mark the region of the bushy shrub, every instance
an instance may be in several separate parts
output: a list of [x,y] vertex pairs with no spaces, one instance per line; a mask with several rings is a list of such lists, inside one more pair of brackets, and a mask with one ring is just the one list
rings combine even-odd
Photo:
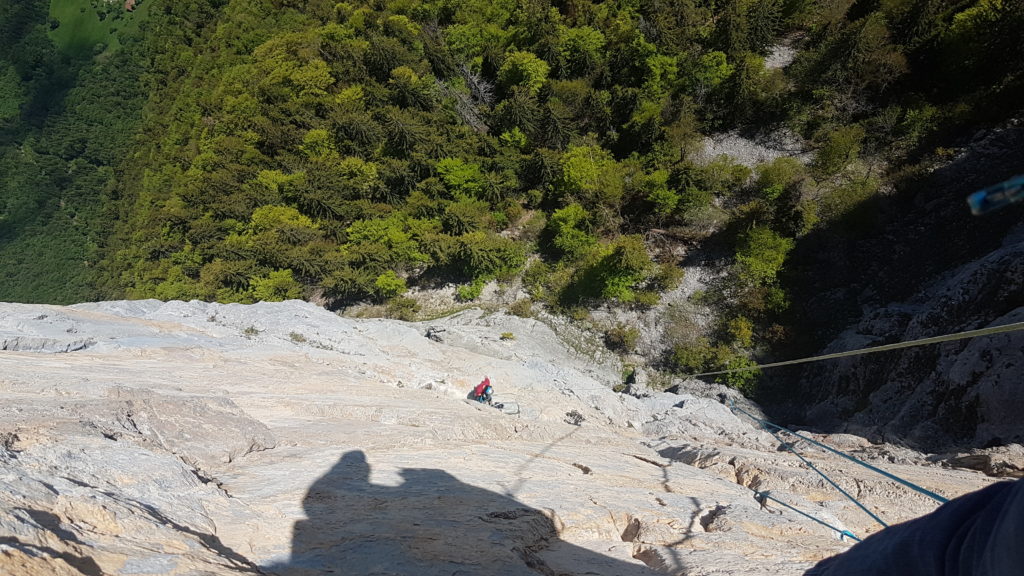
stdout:
[[657,265],[655,271],[650,280],[651,288],[660,291],[668,291],[677,288],[681,283],[685,276],[685,271],[674,263],[670,262],[665,262]]
[[647,200],[653,204],[655,214],[663,218],[667,218],[673,214],[680,202],[681,198],[680,194],[667,188],[656,188],[647,195]]
[[709,190],[690,185],[686,187],[681,194],[679,199],[678,206],[684,217],[687,218],[703,209],[711,206],[714,199],[714,194]]
[[821,216],[830,222],[834,222],[851,214],[860,206],[874,197],[877,193],[880,183],[871,177],[862,179],[856,179],[842,184],[834,188],[826,190],[819,203]]
[[406,321],[415,321],[420,308],[419,303],[413,298],[399,296],[391,299],[386,303],[385,313],[386,317]]
[[[755,362],[730,350],[727,346],[710,344],[707,339],[701,338],[689,344],[677,346],[669,353],[668,364],[673,370],[688,375],[709,372],[746,368],[756,365]],[[716,381],[737,389],[749,396],[755,392],[756,381],[760,374],[760,370],[743,370],[741,371],[716,376]]]
[[459,235],[481,230],[487,228],[491,219],[489,203],[471,198],[462,198],[456,201],[448,203],[445,208],[441,220],[445,231],[453,235]]
[[258,301],[274,302],[301,298],[303,291],[303,286],[294,278],[291,269],[271,271],[266,275],[253,278],[251,282],[253,298]]
[[711,356],[711,348],[707,339],[701,338],[689,344],[682,344],[674,346],[669,354],[668,363],[673,370],[685,374],[693,374],[703,372],[708,364]]
[[783,237],[766,227],[759,226],[750,230],[743,236],[740,247],[736,256],[739,277],[746,282],[753,285],[762,285],[774,282],[789,252],[794,247],[794,241],[789,238]]
[[533,315],[532,300],[528,298],[524,298],[516,301],[509,307],[509,313],[520,318],[531,318]]
[[734,355],[720,365],[720,370],[725,370],[744,369],[739,371],[716,376],[716,381],[738,390],[746,396],[750,397],[754,395],[756,391],[756,383],[761,373],[759,369],[749,369],[756,365],[755,361],[740,355]]
[[603,50],[606,40],[604,35],[599,31],[587,26],[572,28],[560,26],[558,32],[558,43],[559,55],[566,71],[571,76],[584,75],[599,65],[603,58]]
[[457,297],[459,301],[466,302],[476,300],[480,295],[486,283],[483,279],[478,278],[469,284],[460,286],[457,289]]
[[364,297],[372,294],[376,276],[368,269],[345,266],[331,272],[322,282],[322,287],[327,297],[332,299],[345,300]]
[[431,263],[430,256],[424,252],[419,240],[429,233],[436,233],[438,227],[436,222],[415,219],[399,215],[395,215],[387,218],[371,218],[357,220],[346,230],[348,241],[342,248],[342,252],[355,265],[361,267],[377,267],[378,272],[383,267],[401,270]]
[[659,292],[651,290],[643,290],[635,292],[633,303],[636,307],[643,309],[650,309],[659,304],[661,300],[661,295]]
[[628,386],[636,383],[637,375],[637,366],[630,364],[625,364],[623,367],[621,376],[623,385]]
[[484,178],[479,164],[466,162],[457,158],[446,158],[438,161],[436,168],[439,177],[444,184],[449,193],[456,197],[478,198],[484,187]]
[[625,187],[622,170],[610,152],[598,146],[570,146],[561,159],[561,175],[555,183],[556,189],[563,197],[577,201],[589,210],[595,210],[599,208],[604,210],[617,209],[621,202]]
[[524,247],[513,240],[490,232],[481,232],[477,231],[458,237],[458,259],[464,274],[469,277],[478,278],[484,277],[488,278],[505,277],[516,274],[521,270],[526,260]]
[[328,131],[323,129],[314,129],[305,134],[300,150],[310,159],[319,160],[338,157],[337,148],[333,139]]
[[588,308],[581,306],[575,306],[567,309],[567,315],[572,319],[578,322],[581,322],[589,320],[591,316],[590,311]]
[[667,218],[674,213],[681,199],[680,194],[668,186],[669,174],[668,170],[657,170],[649,174],[645,174],[638,179],[635,185],[636,193],[642,196],[653,205],[655,214],[662,218]]
[[591,251],[598,241],[591,232],[590,213],[579,204],[573,203],[555,211],[547,222],[547,231],[551,239],[551,246],[558,255],[573,259],[581,259]]
[[405,293],[407,289],[407,285],[405,279],[397,276],[394,271],[388,270],[376,278],[374,282],[374,292],[377,297],[384,300],[390,299]]
[[524,287],[530,296],[535,300],[549,300],[552,294],[549,292],[547,283],[553,268],[547,263],[540,259],[534,259],[524,271],[523,276],[523,281]]
[[825,136],[821,147],[818,151],[813,164],[816,172],[822,175],[832,175],[841,171],[858,157],[865,134],[864,128],[856,123],[829,131]]
[[712,159],[708,164],[700,168],[697,172],[698,181],[695,185],[698,189],[721,195],[728,196],[745,187],[750,179],[752,172],[748,167],[736,161],[724,153]]
[[638,330],[633,327],[620,324],[605,331],[604,336],[604,342],[609,349],[625,353],[632,353],[634,350],[640,335]]
[[760,196],[769,201],[775,201],[791,186],[805,176],[806,170],[798,159],[787,157],[780,157],[771,162],[758,165],[756,169],[757,175],[755,186]]
[[729,320],[726,325],[726,330],[730,338],[735,345],[744,348],[748,348],[752,345],[754,329],[753,323],[747,318],[742,316],[738,316]]
[[599,283],[600,293],[601,298],[618,300],[628,302],[635,300],[634,286],[643,280],[652,266],[652,262],[641,237],[637,235],[620,236],[611,246],[609,253],[596,266],[596,272],[595,276]]

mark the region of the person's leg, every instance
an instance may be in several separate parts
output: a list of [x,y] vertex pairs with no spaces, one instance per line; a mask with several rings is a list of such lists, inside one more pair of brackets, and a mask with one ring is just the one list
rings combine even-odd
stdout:
[[1019,568],[1024,565],[1024,527],[1024,479],[1013,482],[999,482],[947,502],[928,515],[887,528],[867,538],[840,555],[824,559],[803,576],[885,576],[898,574],[904,576],[1000,576],[1019,573]]

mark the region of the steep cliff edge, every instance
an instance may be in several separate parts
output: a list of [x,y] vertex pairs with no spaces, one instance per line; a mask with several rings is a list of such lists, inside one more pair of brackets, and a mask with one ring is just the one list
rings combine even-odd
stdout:
[[[348,574],[797,574],[817,560],[847,548],[834,531],[782,508],[758,506],[751,489],[766,490],[823,521],[863,536],[879,528],[763,432],[712,398],[658,393],[639,398],[611,391],[619,376],[616,362],[567,346],[546,326],[533,320],[472,311],[426,324],[346,319],[303,302],[245,305],[141,301],[87,304],[70,307],[0,304],[0,391],[0,567],[5,574],[321,574],[331,569]],[[993,481],[979,473],[936,465],[917,453],[839,435],[821,438],[949,497]],[[934,503],[876,475],[802,445],[804,453],[884,519],[895,522],[928,512]],[[516,407],[512,415],[465,400],[467,391],[486,373],[496,385],[498,401]],[[424,336],[431,325],[440,342]]]
[[[814,232],[798,244],[787,274],[793,285],[795,340],[803,341],[797,350],[787,351],[786,357],[808,356],[936,336],[1020,321],[1024,312],[1024,207],[1018,204],[982,217],[972,216],[965,199],[969,193],[1024,172],[1024,124],[1013,119],[999,127],[978,133],[949,151],[951,159],[877,205],[876,219],[859,232],[841,227]],[[981,448],[1024,442],[1019,388],[1024,334],[1019,332],[820,363],[770,372],[768,410],[780,420],[808,425],[827,432],[849,432],[934,452]]]
[[[807,409],[804,420],[827,429],[848,431],[881,440],[905,441],[921,449],[937,451],[963,447],[997,446],[1012,443],[1024,443],[1024,428],[1019,417],[1024,411],[1024,398],[1018,393],[1024,366],[1024,332],[1017,331],[880,354],[842,359],[807,368],[799,385]],[[873,310],[855,326],[845,331],[823,351],[827,353],[911,340],[1024,321],[1024,228],[1007,238],[1006,244],[983,258],[959,268],[932,284],[912,299]]]

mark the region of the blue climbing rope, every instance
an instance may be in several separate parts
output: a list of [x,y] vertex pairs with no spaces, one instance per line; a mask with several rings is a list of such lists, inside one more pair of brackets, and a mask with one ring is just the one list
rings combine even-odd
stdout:
[[888,524],[840,486],[793,448],[791,444],[779,437],[776,432],[769,431],[784,447],[795,455],[806,465],[862,510],[877,522],[884,527],[888,527]]
[[924,495],[940,503],[947,503],[948,499],[886,471],[815,440],[783,427],[762,419],[736,406],[734,400],[730,399],[730,410],[738,411],[759,423],[763,426],[773,428],[790,434],[875,472]]
[[791,510],[828,528],[837,532],[842,536],[846,536],[858,542],[863,541],[849,530],[841,529],[825,522],[790,505],[772,496],[766,491],[755,491],[755,499],[760,503],[762,507],[765,507],[764,500],[771,500]]

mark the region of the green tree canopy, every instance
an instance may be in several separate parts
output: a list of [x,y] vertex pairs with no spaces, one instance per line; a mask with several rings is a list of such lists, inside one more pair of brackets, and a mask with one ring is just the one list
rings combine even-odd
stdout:
[[549,64],[529,51],[515,51],[507,54],[498,72],[499,83],[507,89],[516,86],[524,87],[532,93],[536,93],[546,81],[550,68]]

